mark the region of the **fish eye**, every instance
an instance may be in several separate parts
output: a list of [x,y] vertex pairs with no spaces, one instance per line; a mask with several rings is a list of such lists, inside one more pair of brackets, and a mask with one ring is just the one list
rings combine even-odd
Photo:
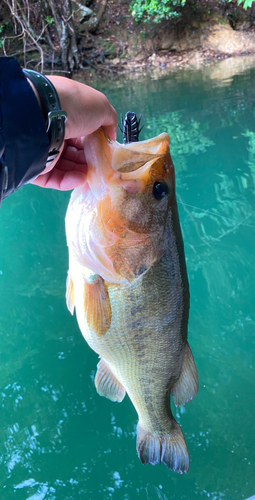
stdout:
[[164,182],[162,181],[158,181],[154,183],[153,190],[153,195],[156,200],[159,200],[169,193],[168,185]]

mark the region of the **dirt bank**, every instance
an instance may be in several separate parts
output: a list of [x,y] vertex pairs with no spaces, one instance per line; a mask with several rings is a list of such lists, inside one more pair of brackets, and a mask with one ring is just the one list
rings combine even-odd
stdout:
[[159,25],[137,24],[132,18],[128,10],[129,3],[113,1],[109,2],[103,21],[94,35],[88,34],[85,29],[80,28],[80,50],[83,55],[84,69],[88,70],[87,74],[91,79],[98,75],[107,77],[127,73],[135,73],[148,70],[161,69],[172,71],[176,69],[190,67],[198,67],[219,60],[255,54],[255,16],[250,12],[246,13],[241,9],[233,11],[233,6],[223,12],[218,9],[210,14],[203,12],[197,12],[193,14],[186,12],[178,22],[163,22]]
[[[187,0],[179,18],[173,20],[163,21],[159,24],[136,22],[130,14],[130,0],[108,0],[106,10],[93,34],[84,11],[84,6],[77,0],[72,0],[72,30],[75,40],[75,61],[71,60],[72,64],[63,64],[59,40],[60,36],[53,18],[49,16],[50,21],[44,34],[40,39],[40,48],[31,42],[35,36],[27,24],[23,32],[15,35],[13,25],[10,21],[10,12],[0,1],[0,55],[16,55],[22,65],[52,73],[62,72],[71,77],[74,63],[77,69],[74,76],[82,70],[87,81],[100,77],[113,78],[122,74],[131,75],[147,71],[156,73],[161,71],[169,72],[182,68],[197,68],[204,65],[209,65],[216,60],[222,60],[255,54],[255,7],[244,11],[242,7],[237,6],[237,1],[217,3],[213,0],[194,2]],[[93,10],[92,18],[97,17],[104,0],[94,0],[90,5]],[[41,32],[42,15],[38,14],[37,19],[34,15],[32,27],[37,32]]]

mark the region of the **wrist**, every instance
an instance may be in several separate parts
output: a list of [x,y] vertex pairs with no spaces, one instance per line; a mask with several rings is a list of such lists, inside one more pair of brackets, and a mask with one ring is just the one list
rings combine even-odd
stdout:
[[56,159],[61,151],[65,136],[65,123],[67,119],[67,113],[61,109],[59,98],[56,89],[50,80],[36,71],[23,69],[23,72],[28,80],[35,94],[38,101],[45,121],[47,133],[49,141],[49,150],[46,167],[49,167]]

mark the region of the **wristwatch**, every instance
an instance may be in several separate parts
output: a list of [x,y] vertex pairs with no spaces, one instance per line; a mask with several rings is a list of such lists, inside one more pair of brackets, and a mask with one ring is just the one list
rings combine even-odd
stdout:
[[67,118],[67,113],[61,109],[59,98],[55,88],[48,78],[41,74],[33,70],[23,69],[24,74],[34,85],[38,92],[41,102],[42,108],[42,112],[46,122],[46,130],[49,140],[49,152],[45,167],[50,165],[54,161],[58,154],[63,143],[65,134],[65,125]]

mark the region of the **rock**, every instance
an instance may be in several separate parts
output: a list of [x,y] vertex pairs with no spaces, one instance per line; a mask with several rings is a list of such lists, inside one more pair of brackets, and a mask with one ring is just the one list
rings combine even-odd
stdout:
[[93,13],[93,11],[89,8],[83,5],[77,1],[73,0],[72,0],[71,5],[72,3],[72,13],[75,20],[81,23],[82,22],[87,18],[89,18]]
[[116,58],[112,59],[111,62],[113,65],[117,65],[120,64],[121,61],[120,60],[117,56]]
[[233,9],[233,8],[228,11],[227,14],[230,24],[234,30],[242,30],[240,31],[246,30],[250,28],[252,23],[251,18],[251,17],[241,6],[237,7]]
[[238,31],[243,31],[249,29],[251,26],[251,22],[250,20],[246,18],[247,19],[239,19],[236,21],[234,29]]
[[[255,32],[240,31],[234,30],[226,20],[212,16],[211,21],[205,22],[192,21],[191,26],[182,26],[174,31],[167,31],[163,34],[158,32],[151,40],[151,46],[157,52],[161,50],[172,50],[179,52],[204,48],[212,51],[230,55],[238,55],[242,53],[255,53]],[[240,23],[240,30],[242,25]]]
[[206,38],[204,45],[212,50],[216,50],[230,55],[239,54],[245,52],[255,52],[255,41],[254,37],[249,36],[249,33],[241,33],[220,25],[218,25],[210,30],[210,32]]
[[161,50],[167,50],[171,49],[174,43],[174,32],[170,33],[169,33],[163,38],[162,42],[160,51]]

